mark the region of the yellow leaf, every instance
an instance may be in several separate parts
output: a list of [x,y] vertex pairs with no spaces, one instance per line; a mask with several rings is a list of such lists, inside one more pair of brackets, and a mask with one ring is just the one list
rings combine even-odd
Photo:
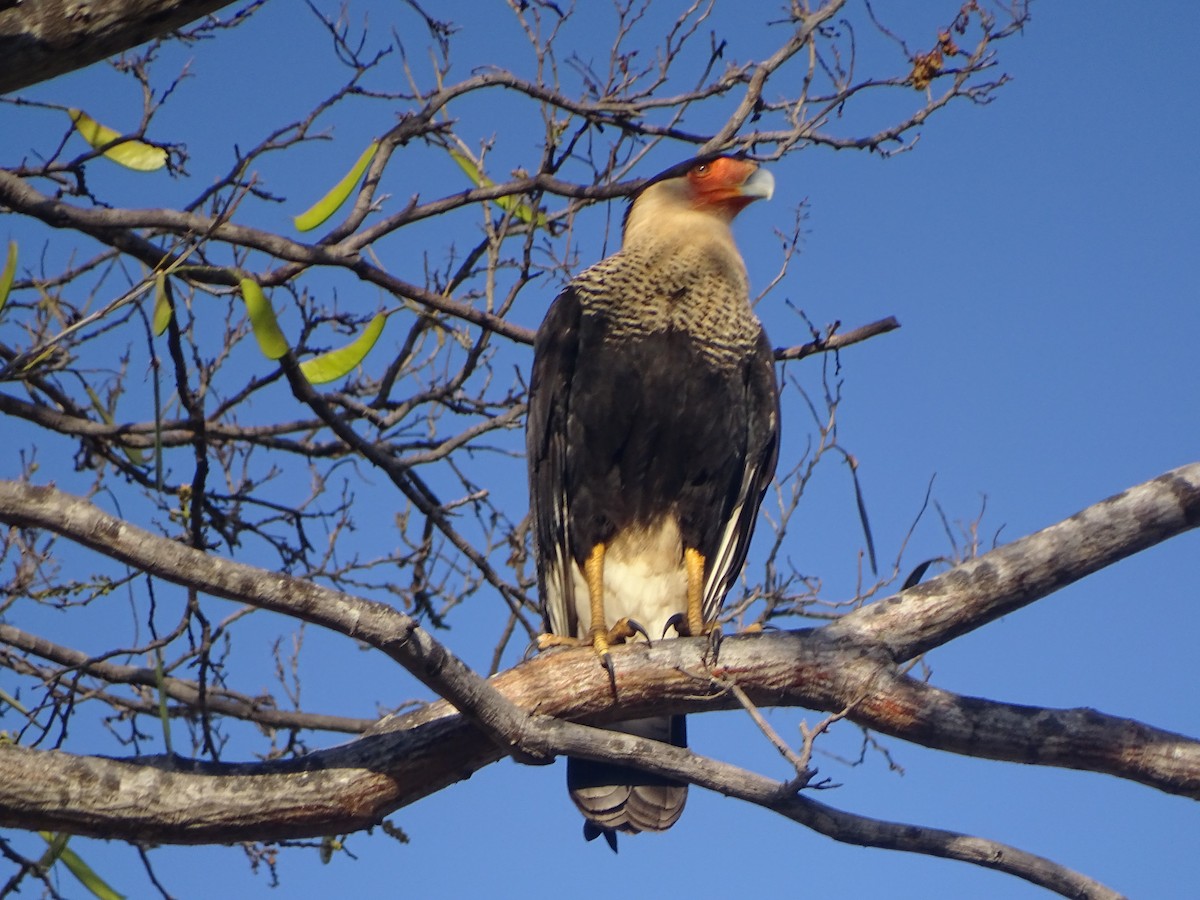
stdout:
[[272,306],[265,297],[260,286],[251,279],[245,278],[240,280],[240,289],[247,308],[252,329],[262,352],[269,359],[279,359],[288,351],[288,345],[278,325]]
[[125,900],[124,896],[113,889],[80,857],[73,850],[63,849],[60,860],[68,869],[92,895],[100,900]]
[[[524,222],[543,228],[547,226],[547,218],[544,213],[534,213],[528,204],[522,203],[512,196],[502,196],[494,199],[503,210],[511,212]],[[494,182],[483,173],[473,159],[466,154],[454,149],[449,149],[448,152],[468,176],[477,186],[486,187],[494,186]]]
[[373,347],[381,334],[386,320],[386,314],[378,313],[368,324],[360,335],[347,345],[304,361],[300,365],[301,370],[311,384],[320,384],[330,382],[347,374],[359,364]]
[[0,310],[2,310],[7,300],[15,276],[17,260],[17,245],[15,241],[9,241],[6,264],[0,275]]
[[[167,152],[163,149],[135,139],[130,139],[102,151],[103,155],[123,166],[136,171],[154,171],[163,167],[167,160]],[[121,134],[96,121],[81,110],[72,108],[67,111],[76,129],[93,148],[99,149],[121,138]]]
[[92,895],[100,900],[124,900],[124,896],[114,890],[86,863],[73,851],[67,848],[66,844],[70,836],[64,833],[52,834],[43,831],[39,833],[50,846],[39,862],[48,866],[52,861],[61,861],[66,867]]
[[294,226],[301,231],[308,231],[320,225],[333,215],[349,196],[373,158],[379,147],[379,141],[373,141],[363,152],[351,170],[324,196],[305,212],[294,217]]
[[494,183],[482,173],[474,160],[463,153],[453,149],[448,149],[451,156],[477,186],[490,186]]
[[173,309],[168,297],[167,276],[161,272],[156,275],[155,294],[155,302],[152,317],[152,329],[155,336],[160,336],[165,332],[173,316]]

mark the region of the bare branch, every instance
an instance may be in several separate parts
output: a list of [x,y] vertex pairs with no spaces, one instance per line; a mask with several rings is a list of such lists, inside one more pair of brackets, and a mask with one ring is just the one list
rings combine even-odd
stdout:
[[[891,730],[917,740],[921,729],[935,730],[946,708],[903,706],[904,696],[887,685],[875,695],[864,696],[863,686],[883,683],[876,664],[863,651],[813,631],[733,637],[722,644],[719,677],[699,678],[709,649],[704,639],[666,641],[653,648],[631,647],[613,650],[620,701],[614,704],[607,676],[587,649],[554,653],[492,678],[492,685],[516,705],[542,714],[528,721],[522,737],[526,751],[634,761],[648,769],[763,805],[839,840],[944,856],[991,866],[1061,891],[1079,877],[1039,858],[982,839],[876,821],[838,811],[782,790],[782,784],[681,750],[610,732],[574,728],[544,716],[600,722],[650,711],[678,712],[741,707],[723,679],[733,678],[755,703],[791,703],[831,707],[831,693],[860,696],[849,717],[857,721],[907,723]],[[0,746],[4,769],[15,777],[0,779],[0,824],[35,821],[42,827],[128,837],[154,834],[156,839],[183,843],[246,839],[276,839],[358,829],[500,758],[500,750],[441,700],[422,711],[384,721],[376,732],[352,743],[299,759],[241,766],[158,759],[115,761]],[[1113,749],[1110,771],[1115,775],[1134,758],[1167,760],[1176,774],[1190,758],[1191,795],[1200,796],[1200,743],[1172,735],[1171,747],[1154,748],[1167,735],[1141,726],[1125,734],[1140,739]],[[1094,744],[1110,740],[1102,715],[1091,713],[1092,727],[1085,740]],[[1064,736],[1043,718],[1028,730],[1052,745]],[[1082,896],[1111,896],[1083,878],[1092,892]],[[241,789],[246,778],[257,779],[251,796]],[[928,687],[910,681],[902,687],[909,692]],[[1026,710],[1023,722],[1037,720]]]
[[778,361],[798,360],[818,353],[835,351],[897,329],[901,326],[895,317],[889,317],[842,333],[832,332],[826,336],[801,345],[785,348],[776,348],[774,352]]
[[1200,462],[1179,468],[1109,498],[1060,523],[988,553],[893,597],[849,614],[828,628],[832,637],[850,636],[880,642],[900,663],[1037,600],[1062,587],[1155,544],[1200,525]]
[[146,532],[108,515],[86,501],[56,490],[0,481],[0,520],[12,525],[48,529],[149,574],[223,598],[251,604],[328,628],[381,650],[441,696],[452,698],[458,709],[477,717],[483,728],[511,748],[517,747],[524,717],[411,618],[386,605],[343,594],[279,573],[271,573],[211,555]]
[[[363,732],[373,723],[369,720],[276,708],[270,696],[253,697],[224,689],[209,689],[202,694],[199,685],[194,681],[167,676],[160,679],[154,669],[113,663],[94,659],[79,651],[59,645],[0,622],[0,644],[28,653],[101,680],[110,685],[130,685],[162,692],[183,705],[197,709],[204,707],[213,714],[248,720],[266,727],[322,730],[355,734]],[[39,675],[44,680],[62,677],[62,672],[53,675],[44,672]],[[149,710],[151,703],[148,699],[137,706]],[[4,652],[0,649],[0,662],[4,662]],[[117,702],[135,704],[122,700]]]
[[[1091,711],[1050,711],[958,698],[900,675],[883,651],[887,636],[834,634],[834,625],[819,630],[734,637],[722,642],[719,664],[708,677],[707,640],[668,640],[653,647],[631,646],[612,650],[619,701],[613,699],[609,677],[587,649],[554,653],[494,677],[488,689],[457,685],[456,666],[400,614],[385,607],[199,553],[117,522],[86,503],[48,489],[0,483],[0,520],[27,527],[46,527],[168,580],[187,580],[206,591],[289,613],[369,642],[409,665],[430,667],[417,676],[440,689],[451,683],[457,693],[492,709],[522,709],[596,723],[645,715],[740,707],[726,687],[732,679],[756,705],[798,705],[829,711],[848,709],[850,720],[919,743],[1000,758],[1094,770],[1147,783],[1169,792],[1200,798],[1200,742]],[[382,795],[372,779],[371,793],[390,809],[416,799],[502,755],[465,720],[452,720],[450,706],[435,703],[428,711],[396,719],[386,730],[412,731],[416,744],[390,747],[385,754],[392,791]],[[518,749],[524,746],[533,724],[519,711],[509,732]],[[423,729],[435,720],[444,770],[425,757],[432,739]],[[377,768],[370,740],[365,751],[336,748],[332,754],[368,753],[363,768]],[[205,839],[184,829],[171,840]],[[423,648],[405,648],[404,630]],[[300,765],[324,766],[319,755]],[[262,822],[272,821],[271,810],[262,809]],[[36,779],[16,791],[36,789]],[[282,775],[306,770],[283,767]]]
[[10,92],[88,65],[170,32],[229,4],[229,0],[114,0],[89,3],[86,14],[80,14],[77,6],[67,0],[43,0],[43,2],[6,4],[0,11],[0,93]]
[[615,732],[575,728],[562,721],[546,723],[546,748],[581,757],[602,760],[617,758],[636,764],[661,775],[703,786],[725,795],[759,805],[840,842],[936,856],[991,868],[1023,879],[1068,897],[1118,900],[1123,896],[1094,880],[1050,860],[992,840],[934,828],[880,820],[835,809],[797,793],[789,782],[781,783],[716,760],[700,757],[683,749]]

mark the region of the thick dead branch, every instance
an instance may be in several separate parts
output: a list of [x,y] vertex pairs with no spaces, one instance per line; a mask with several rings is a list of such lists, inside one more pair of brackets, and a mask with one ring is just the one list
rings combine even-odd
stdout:
[[1085,576],[1200,524],[1200,462],[1175,469],[1079,512],[1067,520],[988,553],[898,595],[857,610],[829,626],[831,635],[870,639],[886,646],[896,662],[903,662],[1037,600]]
[[[755,703],[830,708],[848,698],[851,719],[924,743],[948,712],[948,694],[919,706],[913,704],[929,686],[880,677],[880,659],[843,641],[829,642],[819,630],[733,637],[722,644],[720,668],[705,675],[708,644],[702,639],[665,641],[653,648],[630,647],[614,650],[620,704],[614,704],[608,678],[587,649],[550,654],[495,677],[491,684],[518,707],[540,714],[527,721],[523,737],[525,750],[637,761],[648,769],[763,805],[841,841],[933,854],[988,865],[1057,889],[1078,876],[1047,861],[982,839],[866,819],[797,797],[778,782],[677,749],[594,729],[572,729],[545,716],[601,722],[654,710],[676,712],[740,708],[740,702],[722,682],[732,678]],[[444,700],[421,711],[382,721],[373,735],[297,760],[239,765],[223,765],[162,758],[120,761],[0,746],[0,823],[181,843],[296,837],[360,829],[500,758],[500,750]],[[1063,756],[1070,745],[1111,743],[1107,771],[1126,777],[1150,763],[1180,774],[1192,796],[1200,796],[1200,742],[1085,711],[1024,710],[957,698],[962,708],[952,730],[960,736],[997,711],[1012,715],[1010,747],[1037,739]],[[1077,741],[1049,723],[1072,726],[1085,719],[1087,728]],[[1028,761],[1062,765],[1049,755]],[[1080,896],[1113,896],[1100,889]],[[963,718],[974,710],[976,722]]]
[[[848,709],[848,718],[878,730],[933,747],[997,758],[1099,771],[1153,785],[1165,791],[1200,798],[1200,745],[1195,740],[1086,710],[1052,711],[957,697],[899,675],[888,652],[893,645],[884,629],[842,629],[839,622],[819,630],[732,638],[723,643],[718,667],[708,672],[705,641],[665,641],[652,648],[634,646],[615,652],[619,705],[613,701],[608,679],[588,651],[558,654],[531,662],[484,684],[403,615],[384,606],[198,552],[117,521],[85,501],[48,489],[4,481],[0,486],[0,520],[15,525],[48,529],[149,573],[220,596],[286,613],[372,644],[401,662],[435,691],[454,697],[509,748],[523,749],[530,722],[520,710],[597,722],[646,714],[736,707],[722,680],[734,680],[756,705],[798,705],[829,711]],[[465,721],[454,722],[449,705],[436,704],[425,713],[397,720],[392,726],[414,744],[391,747],[386,768],[395,790],[378,795],[382,811],[408,803],[500,757],[500,751]],[[1196,490],[1188,485],[1200,472],[1200,464],[1174,471],[1082,513],[1055,528],[1076,528],[1075,545],[1091,546],[1104,537],[1109,561],[1122,557],[1115,544],[1113,518],[1123,519],[1134,502],[1150,534],[1122,531],[1128,546],[1144,547],[1195,525]],[[950,607],[974,602],[985,616],[993,608],[987,591],[958,572],[976,572],[986,556],[948,573],[939,581],[969,584],[972,592]],[[337,749],[339,767],[365,752],[356,767],[373,769],[370,742]],[[319,753],[305,762],[252,771],[289,773],[327,766]],[[421,752],[432,739],[446,768],[435,778]],[[1078,572],[1080,560],[1061,551],[1056,557],[1066,574]],[[1012,587],[1001,578],[987,583],[994,596],[1009,597]],[[1180,503],[1187,514],[1169,517],[1162,512]],[[431,738],[428,727],[434,720],[445,733]],[[82,796],[70,801],[73,810],[89,805]],[[903,600],[887,600],[879,605],[887,610]]]
[[1108,715],[1089,708],[1053,709],[1006,703],[956,694],[892,672],[892,677],[876,684],[876,693],[859,705],[849,717],[860,724],[930,747],[975,757],[1106,773],[1200,801],[1200,740],[1151,727],[1135,720]]
[[[983,838],[860,817],[798,796],[793,787],[685,751],[545,717],[601,722],[643,714],[739,707],[747,697],[756,705],[801,705],[822,710],[844,710],[854,722],[923,744],[972,755],[1104,772],[1200,799],[1200,742],[1092,711],[1036,709],[955,696],[897,673],[886,630],[840,630],[834,625],[818,630],[746,636],[725,640],[715,669],[705,640],[676,640],[615,650],[617,703],[607,676],[587,649],[547,655],[496,677],[486,690],[466,682],[475,721],[489,724],[498,710],[514,749],[537,758],[563,753],[600,759],[618,758],[764,806],[840,841],[942,856],[998,869],[1069,896],[1115,898],[1109,889],[1048,860]],[[442,700],[418,712],[383,722],[375,732],[355,742],[295,760],[238,765],[195,762],[174,758],[112,760],[2,745],[0,751],[0,824],[163,842],[270,840],[356,830],[497,760],[503,755],[493,738]],[[391,637],[411,620],[387,608],[201,554],[108,517],[90,504],[49,489],[1,483],[0,519],[19,526],[47,528],[160,577],[290,614],[368,641],[408,665],[438,658],[426,648],[418,657],[396,649]],[[1086,511],[1055,528],[1076,527],[1076,544],[1092,547],[1105,534],[1103,560],[1120,559],[1112,523],[1130,515],[1124,507],[1134,502],[1149,533],[1116,529],[1128,546],[1144,546],[1194,526],[1198,465],[1180,469]],[[967,577],[979,615],[990,614],[987,593]],[[1059,552],[1057,558],[1067,574],[1079,571],[1079,559]],[[427,672],[425,681],[438,689],[463,687]],[[1002,598],[1010,588],[1003,579],[990,579],[989,590]],[[1173,500],[1184,514],[1165,515]],[[943,577],[953,585],[958,569]]]
[[[1087,710],[1048,710],[960,698],[896,675],[893,666],[880,654],[846,640],[830,641],[822,629],[731,637],[722,643],[719,666],[709,669],[707,640],[680,639],[613,649],[619,700],[614,702],[609,677],[587,649],[552,653],[494,677],[489,685],[509,703],[532,714],[597,723],[642,715],[741,708],[725,684],[732,679],[759,706],[801,706],[824,710],[850,709],[847,718],[880,731],[934,747],[1033,763],[1089,769],[1154,785],[1165,791],[1200,799],[1200,741]],[[296,760],[238,766],[140,761],[87,760],[97,777],[80,779],[61,770],[78,764],[68,754],[13,748],[13,765],[0,766],[0,823],[146,839],[156,827],[155,840],[184,843],[246,839],[264,840],[354,830],[470,774],[504,755],[486,736],[444,700],[421,711],[382,721],[373,733],[357,741]],[[182,822],[177,799],[203,793],[213,811]],[[118,802],[117,793],[150,789],[136,770],[147,763],[162,771],[155,775],[153,797],[135,793]],[[18,766],[42,766],[56,770],[34,778],[17,777]],[[256,792],[239,800],[241,777],[255,777]],[[520,738],[536,748],[533,720],[525,720]],[[55,793],[42,787],[59,776],[74,787]],[[224,820],[217,812],[231,804],[236,808]]]
[[83,7],[70,0],[40,0],[7,4],[0,11],[0,93],[10,92],[91,64],[179,28],[230,3],[225,0],[92,0]]
[[722,762],[698,756],[682,749],[612,732],[581,728],[556,720],[543,729],[550,732],[546,749],[602,760],[615,758],[635,762],[660,774],[699,785],[731,797],[759,805],[839,842],[936,856],[990,868],[1010,874],[1068,897],[1095,900],[1118,900],[1123,896],[1098,882],[1053,861],[989,839],[938,829],[876,819],[842,811],[797,793],[794,782],[782,783]]

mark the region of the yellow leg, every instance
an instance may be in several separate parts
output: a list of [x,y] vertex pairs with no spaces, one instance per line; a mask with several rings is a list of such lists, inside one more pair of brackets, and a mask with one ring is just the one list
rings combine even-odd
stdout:
[[622,643],[628,639],[640,635],[649,641],[650,637],[640,624],[625,616],[608,629],[603,590],[603,565],[607,546],[603,543],[595,545],[584,563],[583,570],[588,592],[591,615],[591,625],[587,637],[579,638],[572,635],[541,634],[537,637],[538,650],[545,650],[552,647],[591,645],[607,669],[613,674],[613,667],[609,651],[611,645]]
[[697,550],[688,547],[685,551],[685,564],[687,576],[687,626],[690,635],[697,636],[707,633],[706,624],[703,617],[703,595],[705,572],[705,557]]
[[584,565],[584,573],[588,589],[591,614],[591,625],[590,638],[596,653],[604,659],[608,656],[609,644],[603,590],[603,565],[606,548],[604,542],[594,546]]

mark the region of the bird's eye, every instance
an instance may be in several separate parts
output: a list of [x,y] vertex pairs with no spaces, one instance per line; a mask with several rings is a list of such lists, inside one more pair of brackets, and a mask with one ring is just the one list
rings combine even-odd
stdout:
[[707,163],[703,163],[696,166],[693,171],[697,175],[702,176],[707,175],[710,169],[710,165]]

